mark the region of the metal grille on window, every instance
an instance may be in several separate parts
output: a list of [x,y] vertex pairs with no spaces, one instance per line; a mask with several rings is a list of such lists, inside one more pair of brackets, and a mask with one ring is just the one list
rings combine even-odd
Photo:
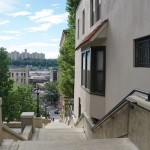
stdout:
[[150,37],[148,38],[144,38],[141,40],[135,40],[135,66],[138,67],[150,67]]

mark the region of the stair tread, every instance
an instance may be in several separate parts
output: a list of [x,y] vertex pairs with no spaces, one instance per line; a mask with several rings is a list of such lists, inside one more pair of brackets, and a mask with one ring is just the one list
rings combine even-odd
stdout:
[[25,141],[21,142],[19,147],[18,150],[41,150],[39,149],[45,150],[49,150],[50,148],[54,150],[74,150],[79,150],[83,149],[90,150],[92,149],[97,150],[114,150],[118,149],[125,150],[138,150],[136,146],[127,138],[116,138],[114,139],[100,139],[84,140],[62,141],[35,141]]

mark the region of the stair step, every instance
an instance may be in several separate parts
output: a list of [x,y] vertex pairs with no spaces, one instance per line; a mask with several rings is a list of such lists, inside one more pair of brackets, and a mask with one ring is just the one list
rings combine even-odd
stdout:
[[72,128],[64,123],[63,123],[55,122],[57,123],[53,122],[51,123],[50,123],[43,127],[48,129],[51,128],[49,129],[54,128]]
[[138,150],[138,148],[127,138],[117,138],[115,139],[100,139],[88,140],[84,140],[62,141],[47,141],[49,142],[43,141],[22,141],[19,146],[18,149],[19,150],[51,150],[85,150],[83,149],[90,150],[92,149],[97,150]]
[[9,149],[10,150],[16,150],[16,148],[17,142],[15,141],[13,141]]
[[50,129],[46,129],[44,128],[39,131],[41,132],[55,132],[53,133],[57,132],[61,133],[64,132],[62,133],[68,132],[72,132],[70,133],[76,132],[77,133],[84,132],[83,129],[84,128],[65,128],[61,129],[61,128],[56,129],[54,128]]
[[72,128],[68,129],[41,129],[39,135],[38,141],[55,141],[64,140],[62,141],[67,140],[85,140],[86,138],[85,134],[82,128],[80,129],[81,128],[76,129],[78,128],[74,129],[76,128]]
[[11,145],[13,142],[13,140],[11,139],[4,139],[0,147],[0,150],[9,150]]

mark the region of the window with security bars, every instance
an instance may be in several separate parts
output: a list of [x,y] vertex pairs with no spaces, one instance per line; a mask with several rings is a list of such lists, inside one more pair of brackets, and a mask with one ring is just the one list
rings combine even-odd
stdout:
[[145,37],[141,38],[135,40],[135,67],[150,67],[150,36]]

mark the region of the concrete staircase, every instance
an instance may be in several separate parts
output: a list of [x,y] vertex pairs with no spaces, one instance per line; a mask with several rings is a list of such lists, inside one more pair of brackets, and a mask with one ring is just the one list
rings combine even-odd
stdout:
[[90,149],[99,150],[138,150],[136,146],[127,138],[104,139],[90,139],[89,141],[81,128],[72,128],[62,123],[57,123],[53,122],[55,123],[51,123],[39,130],[38,131],[38,135],[37,132],[35,137],[34,135],[34,141],[23,141],[15,142],[12,140],[5,140],[0,148],[0,150],[92,150]]

